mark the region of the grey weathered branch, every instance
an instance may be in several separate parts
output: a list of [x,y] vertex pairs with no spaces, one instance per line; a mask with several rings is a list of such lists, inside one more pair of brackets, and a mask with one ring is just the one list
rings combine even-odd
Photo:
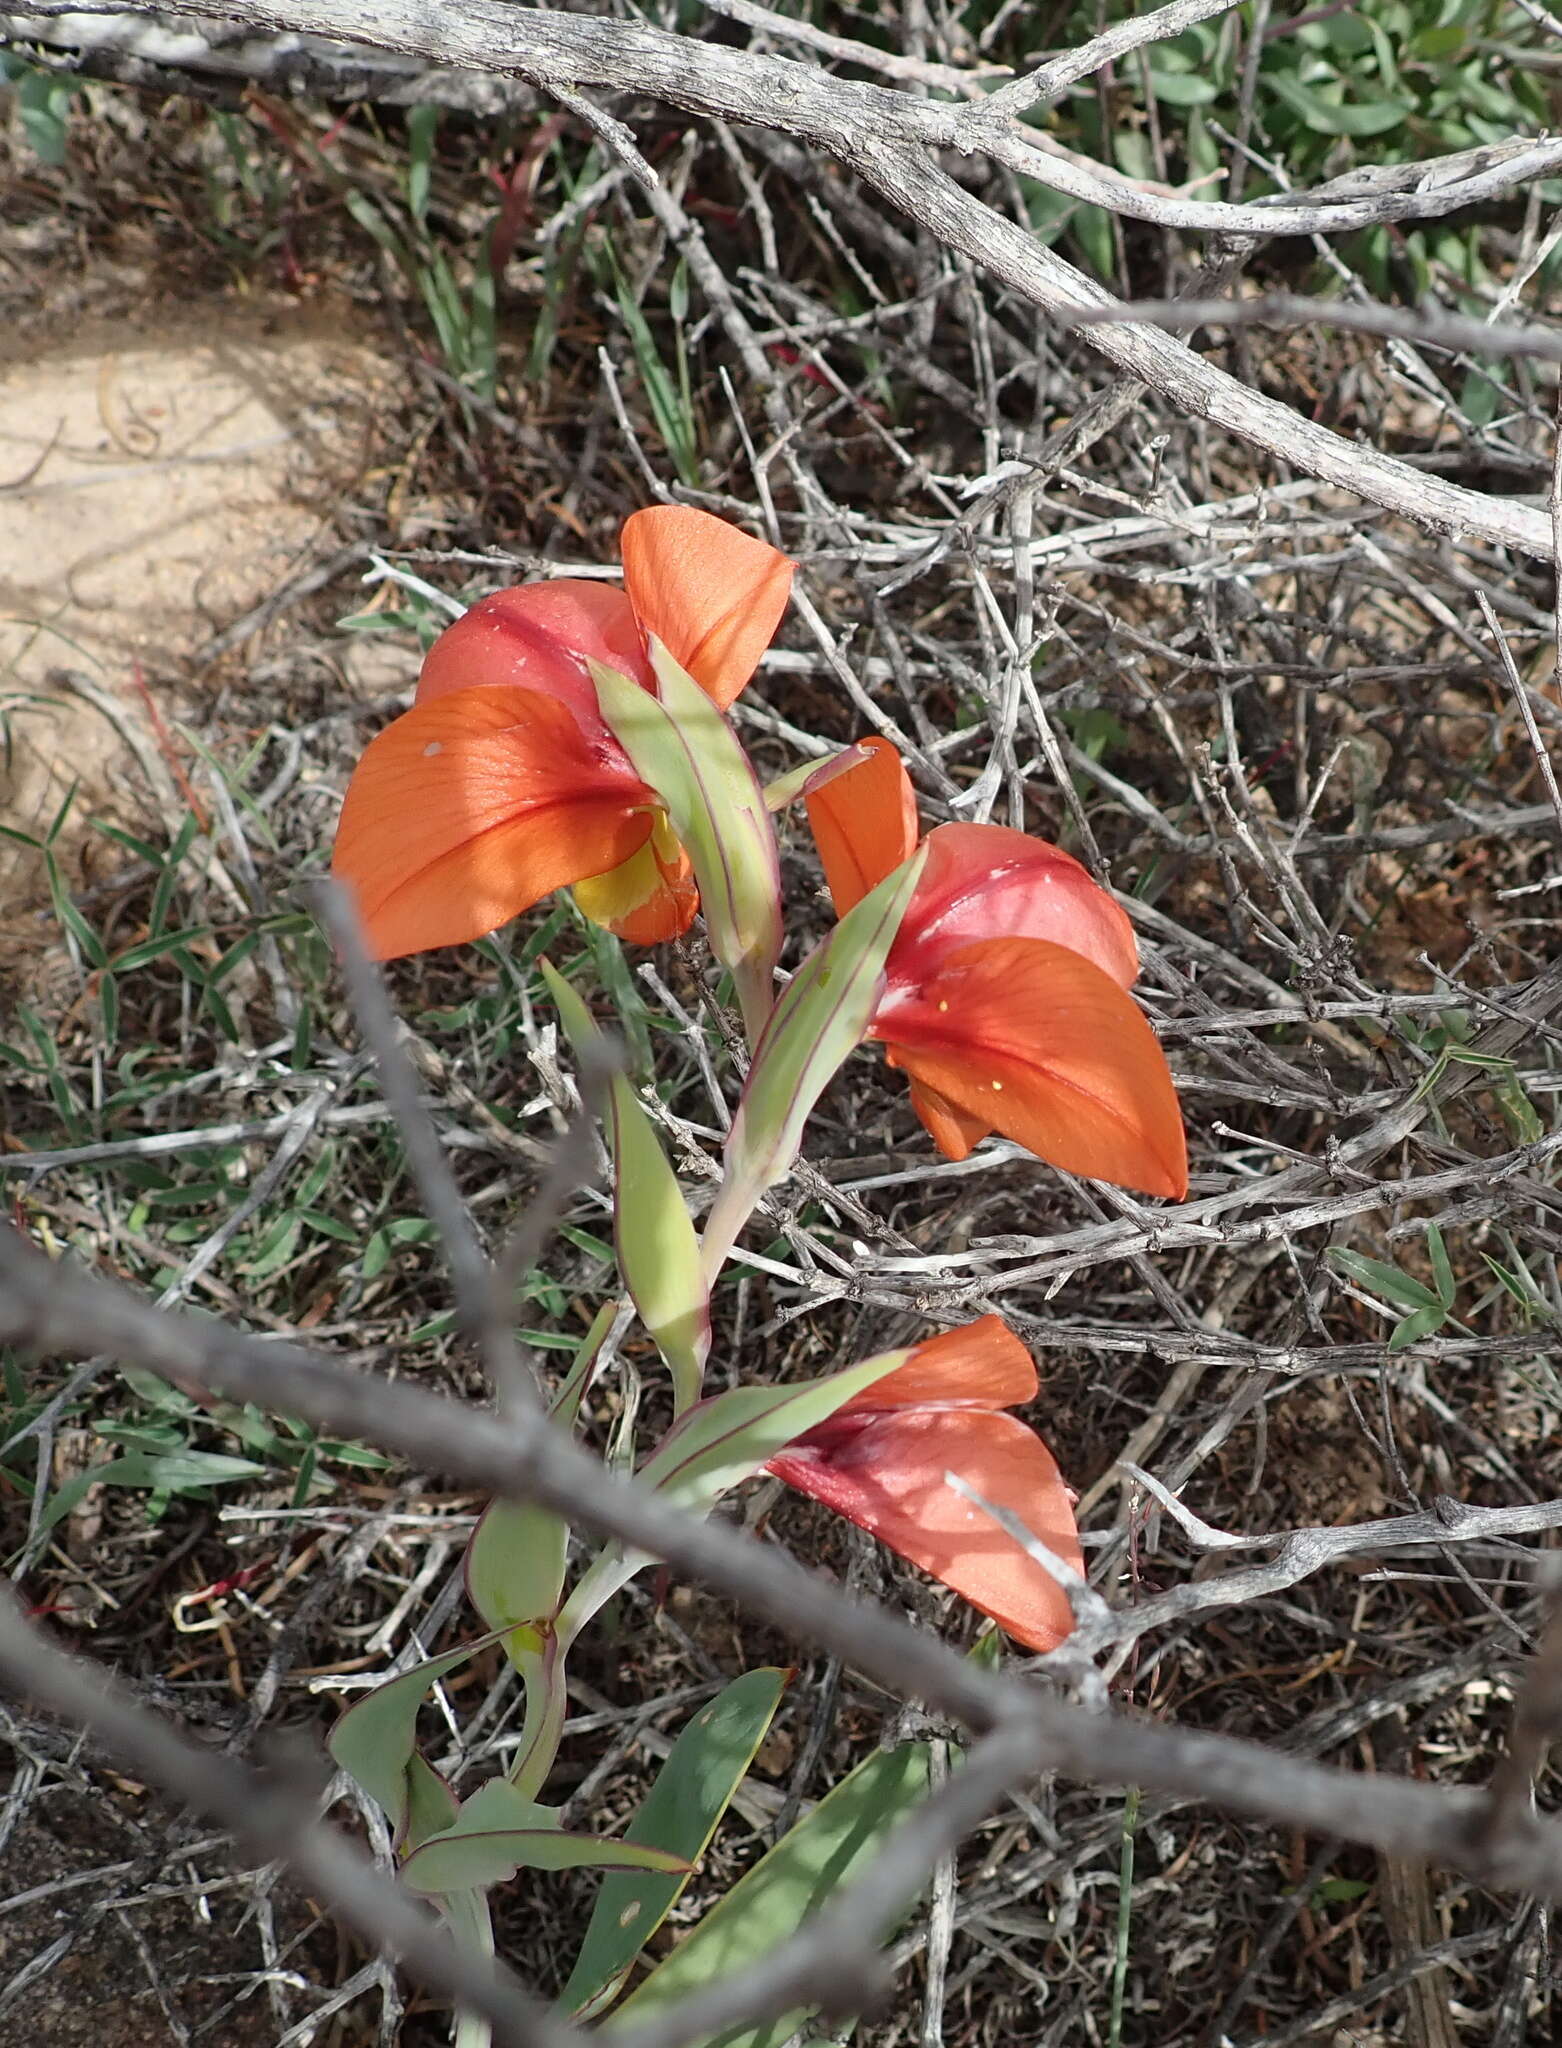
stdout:
[[13,1695],[89,1731],[103,1746],[178,1803],[193,1805],[223,1824],[268,1861],[283,1861],[371,1946],[397,1955],[415,1975],[491,2021],[497,2041],[518,2048],[566,2048],[584,2038],[530,1995],[505,1966],[459,1949],[426,1908],[380,1871],[346,1835],[314,1818],[314,1800],[304,1787],[258,1773],[179,1734],[165,1717],[144,1707],[123,1683],[101,1669],[58,1648],[30,1622],[14,1592],[0,1584],[0,1678]]
[[167,1377],[194,1379],[235,1400],[298,1417],[332,1433],[362,1439],[498,1494],[536,1499],[586,1529],[667,1559],[676,1569],[729,1594],[791,1635],[824,1647],[902,1697],[919,1698],[976,1730],[1025,1726],[1036,1738],[1036,1766],[1102,1785],[1135,1785],[1210,1802],[1233,1813],[1369,1844],[1404,1858],[1452,1865],[1495,1885],[1562,1899],[1562,1824],[1519,1813],[1496,1840],[1483,1837],[1485,1795],[1321,1768],[1249,1743],[1071,1707],[1039,1694],[1021,1680],[982,1672],[934,1638],[846,1595],[777,1552],[722,1526],[690,1520],[632,1481],[619,1478],[558,1432],[499,1430],[491,1417],[404,1385],[358,1374],[298,1344],[261,1341],[215,1322],[159,1312],[128,1290],[46,1258],[0,1225],[0,1339],[47,1353],[105,1352]]
[[[518,77],[577,108],[582,89],[645,94],[696,115],[780,130],[841,161],[896,210],[992,275],[1065,329],[1081,333],[1120,370],[1173,402],[1285,462],[1433,530],[1478,538],[1551,560],[1556,541],[1544,506],[1476,493],[1344,439],[1241,383],[1153,326],[1082,321],[1079,310],[1116,315],[1119,302],[947,174],[941,155],[977,147],[965,122],[983,108],[924,100],[781,57],[700,42],[696,58],[688,39],[639,24],[510,7],[497,0],[464,0],[460,8],[427,6],[418,0],[178,0],[169,12],[357,44],[446,66]],[[1368,223],[1439,216],[1543,174],[1562,161],[1562,142],[1521,142],[1418,167],[1418,180],[1352,180],[1318,193],[1233,207],[1164,199],[1040,150],[1017,123],[996,136],[983,131],[979,147],[1002,164],[1104,204],[1190,230],[1252,236],[1349,231]],[[30,13],[41,20],[80,10],[43,0]]]

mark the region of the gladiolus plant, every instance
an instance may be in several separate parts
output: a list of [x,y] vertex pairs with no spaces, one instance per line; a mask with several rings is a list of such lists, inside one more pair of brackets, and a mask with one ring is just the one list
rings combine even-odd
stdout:
[[[726,715],[782,622],[793,566],[774,548],[703,512],[665,506],[633,514],[622,531],[623,589],[570,577],[486,596],[445,631],[426,657],[413,706],[370,742],[347,788],[333,861],[379,959],[481,938],[566,887],[583,915],[637,946],[684,934],[699,912],[712,955],[730,973],[748,1043],[717,1189],[701,1229],[648,1113],[579,992],[546,961],[540,971],[608,1141],[620,1283],[671,1374],[672,1425],[636,1456],[640,1483],[699,1516],[734,1487],[765,1472],[867,1531],[1036,1654],[1066,1640],[1084,1567],[1070,1492],[1048,1447],[1016,1410],[1036,1400],[1037,1370],[1018,1336],[995,1314],[807,1381],[703,1388],[714,1344],[713,1289],[758,1204],[792,1170],[812,1107],[854,1049],[873,1041],[909,1080],[911,1105],[943,1155],[960,1160],[993,1132],[1068,1172],[1179,1200],[1188,1188],[1183,1126],[1166,1060],[1130,992],[1140,965],[1128,916],[1074,858],[1047,842],[992,824],[941,823],[922,836],[910,779],[892,747],[875,738],[763,791]],[[494,1502],[476,1528],[467,1559],[467,1594],[487,1633],[389,1681],[346,1713],[333,1736],[334,1755],[386,1812],[403,1878],[477,1948],[490,1942],[486,1893],[524,1868],[609,1871],[561,2007],[591,2017],[612,2003],[716,1827],[779,1703],[786,1673],[741,1675],[680,1735],[643,1809],[619,1840],[567,1832],[544,1799],[565,1723],[566,1665],[575,1638],[649,1559],[609,1544],[571,1580],[566,1522],[527,1503]],[[417,1749],[416,1716],[427,1689],[485,1645],[500,1645],[524,1688],[524,1721],[503,1773],[462,1795]],[[785,918],[772,813],[801,794],[839,922],[784,974]],[[793,1832],[854,1819],[880,1834],[927,1792],[926,1745],[863,1765]],[[607,1301],[551,1402],[546,1427],[572,1430],[621,1304]],[[704,1922],[618,2008],[636,2018],[701,1965]],[[744,1900],[748,1921],[790,1932],[765,1860],[711,1917]],[[731,1945],[731,1920],[708,1936],[713,1969]],[[487,2041],[482,2022],[459,2018],[462,2048]]]

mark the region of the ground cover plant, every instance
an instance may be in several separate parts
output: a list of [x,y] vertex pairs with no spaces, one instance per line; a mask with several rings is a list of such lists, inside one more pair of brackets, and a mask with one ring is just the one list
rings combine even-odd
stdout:
[[[301,306],[380,348],[352,469],[319,489],[316,536],[241,615],[94,670],[73,613],[7,598],[28,629],[0,693],[10,773],[60,702],[99,701],[138,742],[121,776],[11,813],[4,926],[3,1482],[17,1610],[0,1615],[11,1743],[4,2022],[53,2040],[571,2040],[569,2015],[633,2041],[1542,2040],[1555,2022],[1545,1902],[1562,1890],[1545,1752],[1558,1640],[1543,1568],[1562,1510],[1556,1465],[1556,734],[1554,184],[1549,17],[1523,6],[1095,11],[668,9],[653,17],[382,10],[368,51],[324,0],[289,15],[303,45],[158,19],[7,18],[15,87],[5,215],[31,255],[2,285],[24,347],[136,304]],[[107,408],[117,462],[174,459],[173,438]],[[1166,332],[1101,316],[1147,300]],[[17,465],[23,519],[50,486]]]

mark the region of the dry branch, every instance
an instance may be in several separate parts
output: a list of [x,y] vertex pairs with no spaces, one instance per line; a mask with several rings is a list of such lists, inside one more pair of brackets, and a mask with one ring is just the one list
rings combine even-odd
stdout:
[[[170,13],[358,44],[443,66],[519,77],[579,112],[582,89],[641,94],[705,117],[781,131],[837,159],[908,220],[992,275],[1064,330],[1080,333],[1118,368],[1188,413],[1204,418],[1276,458],[1434,531],[1485,540],[1549,560],[1554,550],[1553,522],[1544,507],[1471,491],[1347,440],[1241,383],[1153,326],[1082,323],[1078,309],[1117,315],[1119,302],[947,174],[941,156],[980,149],[1000,163],[1113,209],[1194,231],[1253,237],[1344,232],[1371,223],[1438,217],[1538,178],[1562,163],[1562,143],[1516,143],[1417,166],[1414,188],[1391,176],[1363,194],[1361,178],[1321,193],[1234,207],[1159,199],[1040,150],[1015,123],[972,129],[984,108],[955,107],[832,75],[796,61],[684,38],[639,24],[514,8],[489,0],[430,9],[418,0],[182,0]],[[80,10],[46,0],[30,16],[43,21]]]
[[778,1553],[719,1525],[690,1521],[553,1431],[498,1432],[489,1417],[414,1389],[356,1374],[296,1344],[263,1342],[217,1324],[159,1312],[127,1290],[43,1257],[6,1225],[0,1228],[0,1339],[47,1354],[102,1351],[161,1375],[201,1382],[231,1399],[306,1420],[325,1430],[366,1441],[506,1497],[535,1499],[597,1534],[664,1558],[678,1570],[731,1595],[790,1635],[830,1650],[901,1697],[919,1698],[981,1732],[1005,1727],[1029,1742],[1032,1766],[1103,1785],[1136,1785],[1214,1804],[1234,1813],[1362,1843],[1404,1858],[1452,1865],[1493,1884],[1562,1900],[1562,1823],[1516,1813],[1498,1840],[1484,1839],[1485,1795],[1315,1767],[1254,1744],[1066,1706],[1020,1680],[984,1674],[941,1642],[843,1594]]

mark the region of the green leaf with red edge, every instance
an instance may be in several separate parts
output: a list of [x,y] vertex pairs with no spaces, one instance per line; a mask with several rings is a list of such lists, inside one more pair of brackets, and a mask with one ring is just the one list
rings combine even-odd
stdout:
[[[690,1719],[674,1743],[646,1799],[625,1832],[624,1841],[651,1845],[698,1863],[747,1771],[792,1674],[776,1667],[744,1673]],[[579,2019],[592,2018],[610,2003],[639,1952],[661,1924],[687,1882],[687,1876],[622,1873],[604,1879],[572,1974],[560,1997],[561,2007]]]
[[546,1624],[558,1612],[567,1562],[568,1525],[562,1516],[533,1502],[495,1498],[483,1512],[468,1543],[464,1567],[467,1594],[476,1612],[491,1629],[508,1630],[522,1623]]
[[498,1630],[427,1661],[377,1687],[343,1715],[327,1737],[327,1749],[336,1763],[384,1810],[398,1844],[406,1833],[412,1804],[406,1777],[415,1757],[415,1731],[418,1712],[430,1687],[498,1638]]
[[812,795],[843,774],[873,758],[871,751],[860,743],[854,743],[843,750],[804,762],[765,785],[763,792],[767,809],[774,815],[798,800]]
[[512,1878],[520,1868],[567,1869],[651,1870],[676,1876],[688,1873],[684,1859],[647,1845],[624,1843],[595,1836],[562,1832],[557,1824],[557,1811],[525,1798],[503,1779],[494,1779],[464,1801],[451,1827],[424,1840],[402,1865],[402,1879],[415,1893],[434,1894],[485,1889]]
[[780,1387],[757,1386],[734,1388],[699,1403],[673,1427],[638,1472],[639,1480],[663,1493],[670,1502],[693,1513],[705,1513],[721,1495],[762,1468],[765,1463],[801,1435],[832,1417],[847,1401],[907,1362],[911,1347],[884,1353],[833,1375]]
[[726,1174],[707,1223],[703,1253],[707,1281],[712,1280],[761,1195],[785,1176],[797,1154],[808,1116],[839,1067],[865,1036],[882,993],[885,964],[927,857],[923,848],[863,897],[806,960],[786,988],[759,1043],[726,1146]]
[[[761,1964],[879,1858],[887,1835],[929,1795],[929,1744],[917,1743],[874,1754],[857,1767],[743,1877],[608,2018],[602,2031],[608,2035],[650,2021],[701,1989],[737,1977]],[[766,2022],[721,2033],[718,2048],[777,2048],[807,2019],[806,2005]],[[688,2048],[717,2048],[708,2036]]]
[[548,1409],[549,1421],[566,1430],[574,1429],[582,1400],[591,1380],[600,1353],[615,1320],[620,1304],[611,1299],[601,1305],[575,1354],[568,1372],[556,1391]]
[[[701,1268],[698,1242],[682,1191],[649,1119],[626,1076],[614,1072],[609,1083],[609,1120],[615,1167],[614,1208],[617,1253],[623,1281],[673,1375],[675,1412],[681,1412],[697,1400],[710,1340],[709,1299]],[[601,1070],[606,1050],[604,1038],[577,992],[545,958],[538,963],[578,1059]]]
[[733,974],[751,1044],[763,1029],[774,999],[774,972],[782,941],[779,854],[765,799],[742,745],[721,710],[653,636],[649,648],[660,694],[657,698],[615,670],[591,663],[602,714],[642,778],[658,793],[692,864],[713,953]]

